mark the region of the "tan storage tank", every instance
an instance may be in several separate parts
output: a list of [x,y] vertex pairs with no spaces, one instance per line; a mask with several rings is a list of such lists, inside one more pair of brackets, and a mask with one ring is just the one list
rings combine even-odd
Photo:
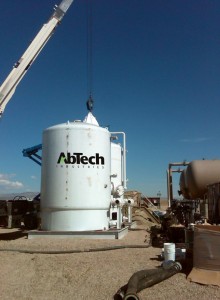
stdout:
[[212,184],[219,182],[220,182],[220,160],[194,160],[189,164],[182,176],[180,187],[181,190],[185,198],[192,199],[194,199],[203,198],[205,193],[207,192],[207,185]]

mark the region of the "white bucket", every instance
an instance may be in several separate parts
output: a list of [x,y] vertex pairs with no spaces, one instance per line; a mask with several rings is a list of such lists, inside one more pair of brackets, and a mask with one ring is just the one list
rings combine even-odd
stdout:
[[175,243],[164,243],[164,260],[167,261],[171,261],[169,260],[175,261]]

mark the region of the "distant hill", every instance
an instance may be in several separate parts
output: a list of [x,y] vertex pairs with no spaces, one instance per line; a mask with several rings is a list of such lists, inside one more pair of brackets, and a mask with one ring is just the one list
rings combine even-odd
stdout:
[[33,199],[35,196],[39,194],[39,192],[24,192],[22,193],[14,193],[4,194],[0,194],[0,200],[12,200],[16,197],[21,197],[21,196],[25,197],[29,200]]

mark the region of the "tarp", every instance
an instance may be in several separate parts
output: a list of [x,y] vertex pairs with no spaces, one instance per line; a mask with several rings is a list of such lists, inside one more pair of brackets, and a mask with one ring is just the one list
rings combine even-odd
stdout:
[[194,229],[194,234],[193,257],[193,268],[187,279],[191,281],[203,284],[208,284],[220,286],[220,226],[201,225],[197,225]]

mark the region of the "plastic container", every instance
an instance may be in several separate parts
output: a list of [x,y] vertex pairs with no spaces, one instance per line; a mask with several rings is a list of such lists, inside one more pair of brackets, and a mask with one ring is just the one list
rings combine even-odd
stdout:
[[[186,257],[186,249],[176,248],[175,249],[175,259],[178,260],[184,260]],[[164,248],[162,248],[161,255],[161,259],[164,260]]]
[[175,243],[164,243],[164,260],[167,261],[175,261]]

